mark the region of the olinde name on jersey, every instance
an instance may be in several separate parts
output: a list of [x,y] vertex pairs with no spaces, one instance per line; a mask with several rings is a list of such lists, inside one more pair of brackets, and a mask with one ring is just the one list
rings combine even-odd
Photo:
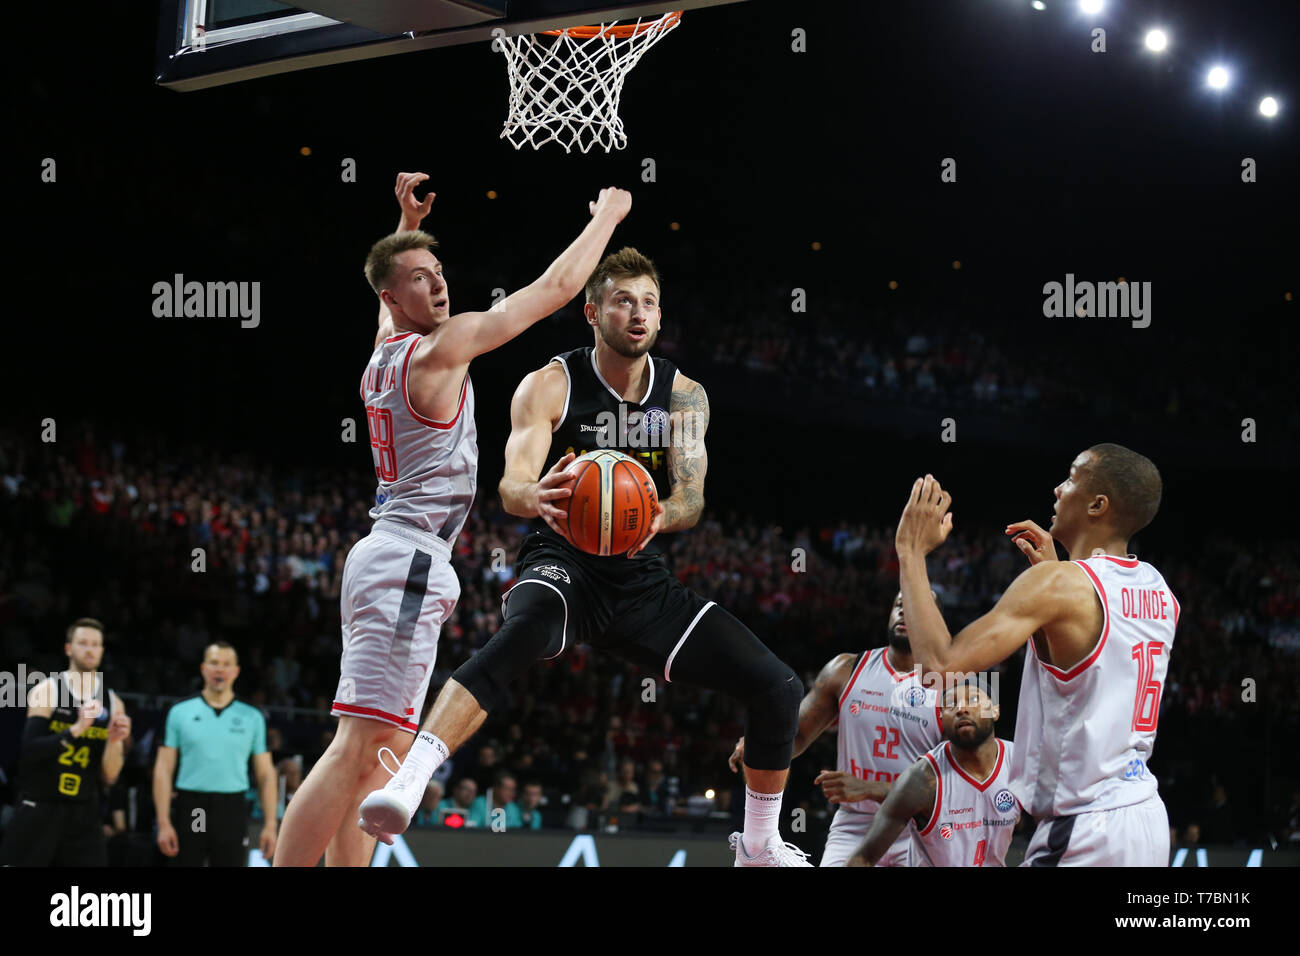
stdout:
[[1157,793],[1157,782],[1148,765],[1154,746],[1161,697],[1167,673],[1180,606],[1162,576],[1153,566],[1132,557],[1100,556],[1074,562],[1086,572],[1103,609],[1102,632],[1095,648],[1085,659],[1066,670],[1044,662],[1029,641],[1019,699],[1011,787],[1026,811],[1038,819],[1138,804]]
[[[886,647],[866,652],[859,661],[841,696],[838,717],[838,768],[862,779],[891,782],[941,740],[941,721],[936,692],[923,686],[915,669],[901,674],[890,665]],[[880,805],[874,800],[840,805],[856,812],[874,813]]]
[[994,768],[983,782],[976,780],[958,765],[950,742],[945,741],[923,755],[937,779],[935,804],[926,825],[918,829],[913,841],[915,849],[911,865],[940,867],[957,866],[1003,866],[1020,813],[1019,804],[1009,786],[1011,758],[1014,748],[1011,742],[997,739],[998,753]]
[[468,371],[465,376],[456,413],[449,421],[441,422],[426,418],[415,411],[409,397],[408,378],[411,358],[422,337],[414,331],[386,338],[372,353],[360,389],[366,412],[373,460],[378,481],[374,507],[370,511],[371,518],[396,520],[452,543],[464,524],[475,494],[478,456],[473,388]]

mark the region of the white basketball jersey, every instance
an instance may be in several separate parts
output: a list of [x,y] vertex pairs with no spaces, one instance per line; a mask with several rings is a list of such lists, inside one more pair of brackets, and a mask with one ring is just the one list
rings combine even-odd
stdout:
[[465,521],[476,490],[477,451],[473,388],[467,371],[462,387],[458,409],[450,421],[438,422],[419,415],[411,405],[407,383],[411,358],[422,335],[408,331],[385,339],[373,352],[361,384],[378,484],[375,505],[369,513],[373,519],[393,519],[452,543]]
[[961,866],[1005,866],[1005,859],[1020,812],[1018,801],[1009,786],[1013,748],[1011,742],[997,739],[998,753],[996,764],[987,779],[980,783],[957,764],[951,743],[947,740],[924,755],[937,779],[935,804],[927,824],[918,830],[913,843],[915,851],[912,865],[940,867]]
[[1147,766],[1154,746],[1160,699],[1169,663],[1180,606],[1157,569],[1135,558],[1100,556],[1074,562],[1085,570],[1103,607],[1102,633],[1094,651],[1067,671],[1041,661],[1029,641],[1019,699],[1011,787],[1027,812],[1038,819],[1139,804],[1157,792],[1157,782]]
[[[921,685],[915,669],[901,674],[889,665],[886,648],[878,648],[863,655],[841,695],[838,719],[838,769],[863,779],[892,782],[923,754],[942,740],[937,693]],[[854,811],[874,814],[880,804],[874,801],[865,800],[840,806]]]

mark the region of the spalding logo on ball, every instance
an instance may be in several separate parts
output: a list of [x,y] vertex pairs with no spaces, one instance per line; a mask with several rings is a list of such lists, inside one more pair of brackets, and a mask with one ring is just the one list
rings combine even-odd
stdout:
[[559,523],[571,543],[586,553],[602,556],[621,555],[642,542],[648,533],[659,504],[653,479],[644,467],[633,458],[615,450],[599,450],[580,455],[566,470],[574,480],[571,498],[562,506],[567,512],[567,520]]

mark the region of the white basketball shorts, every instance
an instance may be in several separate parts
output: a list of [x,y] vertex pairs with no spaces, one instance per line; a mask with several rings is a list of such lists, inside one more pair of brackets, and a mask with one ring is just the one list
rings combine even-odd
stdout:
[[357,543],[347,555],[341,587],[342,651],[341,674],[331,713],[385,721],[415,734],[434,666],[441,624],[451,615],[461,592],[458,579],[450,564],[451,546],[442,539],[388,522],[377,522],[369,535]]
[[[841,808],[837,809],[831,825],[820,866],[844,866],[863,841],[874,818],[874,813],[862,813]],[[876,867],[904,867],[909,865],[914,826],[910,821],[907,826],[886,852],[876,863]]]
[[1107,810],[1092,811],[1041,820],[1031,839],[1022,866],[1125,866],[1164,867],[1169,866],[1170,850],[1169,825],[1166,809],[1160,796],[1156,794],[1139,803]]

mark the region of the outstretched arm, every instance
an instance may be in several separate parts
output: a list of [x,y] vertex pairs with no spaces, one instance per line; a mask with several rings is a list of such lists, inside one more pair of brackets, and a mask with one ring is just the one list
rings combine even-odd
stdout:
[[601,190],[597,200],[588,204],[592,218],[580,234],[537,280],[506,298],[486,312],[470,312],[454,315],[427,336],[415,361],[432,371],[465,366],[475,357],[498,347],[565,305],[581,291],[595,269],[615,228],[631,208],[631,194],[624,190],[611,187]]
[[984,670],[1006,659],[1037,631],[1077,614],[1081,572],[1071,563],[1040,561],[1021,574],[1010,586],[992,610],[952,637],[933,598],[925,562],[926,555],[945,540],[952,527],[951,498],[931,476],[916,480],[895,534],[904,607],[913,654],[923,679],[933,686],[932,674],[970,673]]
[[849,866],[874,866],[899,836],[910,820],[917,820],[922,827],[934,810],[937,787],[937,780],[928,760],[923,757],[909,767],[892,787],[875,815],[865,838],[848,862]]

